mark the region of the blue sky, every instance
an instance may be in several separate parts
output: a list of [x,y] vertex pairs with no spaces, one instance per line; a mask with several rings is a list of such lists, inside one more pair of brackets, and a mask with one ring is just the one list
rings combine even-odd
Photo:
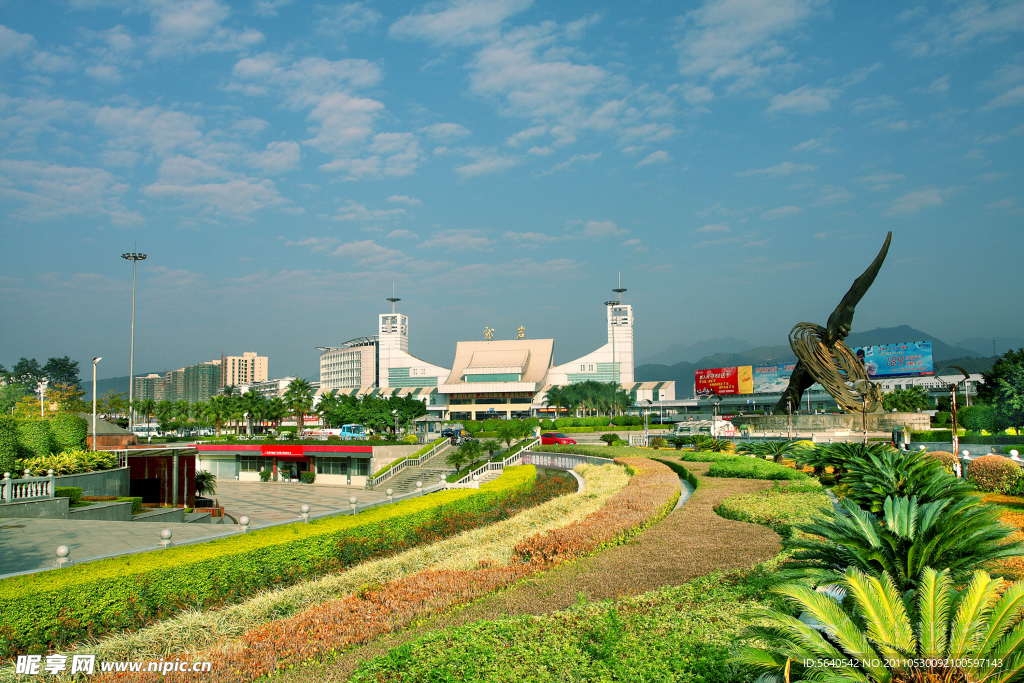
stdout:
[[0,0],[0,266],[0,363],[26,356],[104,357],[100,377],[127,374],[131,268],[118,255],[137,246],[150,256],[139,268],[135,368],[157,371],[251,349],[270,356],[270,373],[316,375],[318,347],[370,334],[394,282],[411,322],[412,352],[448,366],[457,340],[481,338],[485,325],[506,339],[522,324],[530,337],[554,337],[557,363],[603,344],[604,306],[620,270],[637,318],[636,351],[639,359],[675,344],[733,335],[757,343],[782,343],[791,325],[802,320],[822,322],[892,230],[893,246],[882,274],[858,310],[855,329],[911,324],[951,343],[972,336],[1022,336],[1020,262],[1024,238],[1024,3],[970,0],[921,4],[740,0],[676,3],[532,3],[528,0],[410,3],[354,3],[74,0],[67,2]]

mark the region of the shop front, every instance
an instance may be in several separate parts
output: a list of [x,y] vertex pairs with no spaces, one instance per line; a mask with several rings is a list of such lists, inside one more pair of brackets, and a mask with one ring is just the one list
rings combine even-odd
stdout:
[[364,486],[371,472],[373,456],[373,446],[331,444],[301,445],[245,444],[200,444],[196,446],[199,452],[198,470],[205,470],[215,474],[219,480],[231,480],[255,482],[261,481],[261,473],[269,470],[271,480],[283,482],[299,482],[302,472],[316,472],[316,484],[352,486]]

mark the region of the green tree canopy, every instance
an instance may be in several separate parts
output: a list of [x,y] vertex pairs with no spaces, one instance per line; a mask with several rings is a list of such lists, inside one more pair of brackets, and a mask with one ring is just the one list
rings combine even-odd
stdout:
[[304,427],[304,416],[312,409],[313,403],[312,388],[308,381],[303,378],[295,378],[289,385],[284,395],[284,402],[288,410],[296,417],[298,432],[301,433]]
[[906,389],[897,388],[883,395],[883,406],[886,411],[890,411],[895,410],[899,412],[914,412],[928,408],[930,403],[929,395],[923,388],[916,386],[912,386]]
[[71,360],[68,356],[57,358],[49,358],[46,364],[41,368],[51,383],[56,384],[63,384],[77,388],[80,386],[79,367],[79,362]]

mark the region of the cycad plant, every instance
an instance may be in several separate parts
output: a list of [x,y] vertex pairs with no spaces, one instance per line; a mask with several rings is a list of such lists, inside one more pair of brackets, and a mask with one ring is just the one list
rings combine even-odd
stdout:
[[919,578],[919,587],[915,594],[903,595],[889,576],[872,577],[852,567],[846,571],[836,591],[820,592],[796,583],[775,588],[805,615],[800,619],[778,611],[765,610],[760,623],[747,629],[738,659],[763,673],[760,683],[807,680],[835,683],[857,681],[872,683],[1003,683],[1020,679],[1024,666],[1024,625],[1019,621],[1024,608],[1024,583],[1013,584],[1002,593],[1005,583],[980,570],[973,573],[965,589],[957,592],[951,572],[924,568]]
[[845,443],[831,445],[832,456],[843,459],[847,471],[840,492],[843,497],[876,514],[881,513],[883,503],[889,497],[915,497],[920,504],[947,499],[958,500],[971,496],[974,490],[973,486],[949,474],[938,461],[923,451],[899,451],[886,444],[869,445]]
[[812,579],[822,585],[837,580],[850,567],[877,577],[887,574],[901,592],[912,589],[925,566],[948,571],[955,582],[967,581],[972,572],[997,560],[1022,554],[1024,550],[1020,543],[1006,540],[1015,531],[999,522],[998,509],[973,496],[960,500],[939,500],[920,505],[914,497],[885,498],[880,519],[849,500],[842,501],[842,508],[795,527],[803,534],[795,534],[785,542],[792,554],[783,569],[783,576]]

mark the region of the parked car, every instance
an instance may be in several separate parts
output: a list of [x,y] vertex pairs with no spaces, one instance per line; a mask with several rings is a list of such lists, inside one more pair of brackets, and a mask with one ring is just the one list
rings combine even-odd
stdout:
[[543,432],[541,435],[541,445],[566,444],[576,444],[576,441],[560,432]]

